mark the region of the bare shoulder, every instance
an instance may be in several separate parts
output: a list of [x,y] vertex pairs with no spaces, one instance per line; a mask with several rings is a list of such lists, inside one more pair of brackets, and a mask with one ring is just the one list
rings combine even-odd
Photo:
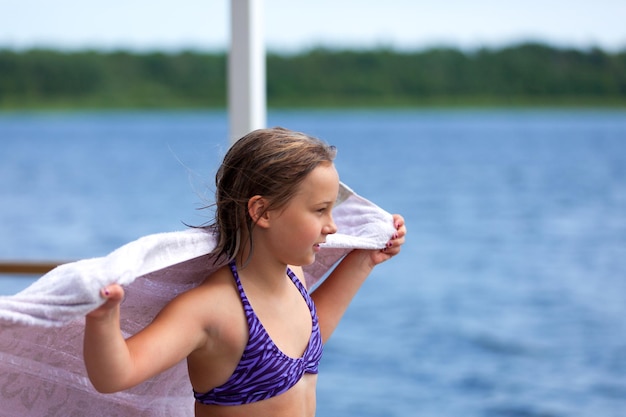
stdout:
[[222,267],[210,275],[198,286],[176,297],[161,311],[160,315],[167,315],[171,314],[184,316],[189,320],[193,321],[200,326],[207,329],[227,324],[233,311],[238,309],[236,307],[241,305],[237,292],[235,283],[228,267]]

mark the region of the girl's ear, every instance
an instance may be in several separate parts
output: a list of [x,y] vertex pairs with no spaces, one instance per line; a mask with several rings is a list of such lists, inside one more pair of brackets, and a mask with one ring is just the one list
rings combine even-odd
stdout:
[[256,195],[249,199],[248,204],[248,213],[253,222],[257,226],[265,228],[269,226],[269,214],[267,209],[269,205],[266,199],[260,195]]

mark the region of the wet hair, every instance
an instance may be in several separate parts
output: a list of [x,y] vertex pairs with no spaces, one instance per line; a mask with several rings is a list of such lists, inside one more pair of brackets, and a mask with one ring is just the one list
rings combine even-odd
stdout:
[[247,235],[252,254],[252,231],[255,224],[248,212],[248,200],[257,195],[264,197],[269,202],[266,211],[284,208],[297,191],[299,186],[309,173],[322,163],[332,163],[336,154],[336,148],[314,137],[279,127],[254,130],[235,142],[227,152],[220,167],[216,173],[215,214],[214,222],[209,226],[217,232],[218,241],[213,253],[217,259],[233,260],[242,248],[242,238]]

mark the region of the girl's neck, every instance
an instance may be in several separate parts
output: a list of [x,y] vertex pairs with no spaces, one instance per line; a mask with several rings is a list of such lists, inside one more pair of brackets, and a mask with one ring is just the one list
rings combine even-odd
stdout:
[[240,277],[245,281],[249,281],[257,288],[267,291],[277,291],[283,288],[288,279],[286,273],[287,265],[276,261],[275,259],[261,255],[253,255],[248,257],[246,252],[243,256],[237,256],[236,263]]

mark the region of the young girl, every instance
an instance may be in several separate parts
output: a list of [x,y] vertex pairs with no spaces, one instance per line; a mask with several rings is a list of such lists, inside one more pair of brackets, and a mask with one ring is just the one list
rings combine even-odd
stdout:
[[122,287],[115,284],[102,289],[105,304],[87,315],[84,342],[84,357],[89,377],[97,391],[113,392],[127,389],[165,370],[186,358],[190,381],[194,391],[196,416],[312,417],[315,413],[315,388],[323,344],[328,340],[358,289],[375,266],[399,253],[406,231],[402,216],[394,215],[396,232],[383,250],[354,250],[345,257],[323,283],[310,296],[306,288],[302,266],[311,264],[326,236],[337,231],[331,213],[339,191],[339,178],[333,163],[335,149],[315,138],[281,128],[256,130],[236,142],[227,153],[216,175],[216,206],[215,221],[211,226],[219,236],[214,255],[230,262],[207,277],[202,284],[172,300],[145,329],[125,340],[120,331],[120,303],[124,295]]

